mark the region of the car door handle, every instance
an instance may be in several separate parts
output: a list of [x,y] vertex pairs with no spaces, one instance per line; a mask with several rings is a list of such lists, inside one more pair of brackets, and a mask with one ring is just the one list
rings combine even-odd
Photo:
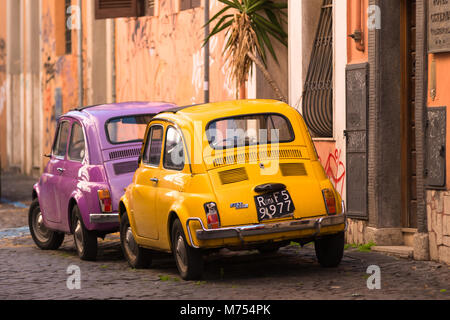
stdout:
[[155,183],[158,183],[159,181],[160,180],[156,178],[152,178],[149,180]]
[[62,173],[66,170],[62,168],[61,168],[57,168],[57,171],[61,173]]

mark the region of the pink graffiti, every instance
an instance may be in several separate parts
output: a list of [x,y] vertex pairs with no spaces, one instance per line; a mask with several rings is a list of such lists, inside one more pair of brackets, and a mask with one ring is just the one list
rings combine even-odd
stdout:
[[337,149],[334,152],[329,154],[327,161],[324,167],[325,172],[337,190],[342,196],[344,189],[346,171],[344,163],[341,161],[342,151]]

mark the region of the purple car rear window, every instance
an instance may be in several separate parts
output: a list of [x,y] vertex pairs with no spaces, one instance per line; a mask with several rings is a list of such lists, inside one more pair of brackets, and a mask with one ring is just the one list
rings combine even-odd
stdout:
[[130,116],[126,116],[113,118],[107,121],[105,126],[106,134],[110,143],[115,144],[120,144],[132,142],[138,142],[143,140],[145,132],[147,125],[153,117],[155,115],[134,115]]

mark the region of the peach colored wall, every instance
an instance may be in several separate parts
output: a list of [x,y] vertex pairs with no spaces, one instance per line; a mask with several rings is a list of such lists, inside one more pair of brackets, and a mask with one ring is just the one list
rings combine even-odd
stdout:
[[[52,145],[56,124],[56,103],[55,96],[57,88],[60,88],[62,95],[62,105],[61,114],[67,112],[71,109],[78,107],[78,82],[77,47],[77,33],[74,29],[72,32],[72,54],[58,56],[56,53],[56,28],[63,27],[56,24],[56,15],[63,15],[65,12],[56,12],[55,1],[61,0],[42,0],[42,7],[41,58],[42,82],[43,124],[43,153],[49,153]],[[86,61],[86,49],[83,50],[84,61]],[[85,19],[85,15],[83,15],[83,25],[86,26]],[[86,7],[87,0],[83,0],[83,6]],[[86,40],[84,36],[84,49],[86,46]]]
[[6,13],[6,1],[0,1],[0,159],[2,167],[6,167],[7,162],[6,151],[6,88],[6,34]]
[[[447,136],[446,140],[447,144],[446,148],[447,168],[450,160],[450,118],[449,111],[448,107],[450,106],[450,92],[449,88],[450,80],[450,72],[448,72],[450,69],[450,53],[441,53],[437,54],[429,54],[429,78],[428,82],[429,86],[428,95],[428,107],[440,107],[444,106],[447,107]],[[436,98],[432,101],[430,94],[430,86],[432,82],[431,75],[431,66],[434,57],[436,65]],[[450,170],[447,169],[447,175],[446,179],[447,183],[447,189],[450,189]]]
[[[356,49],[355,41],[352,38],[348,37],[347,41],[347,45],[348,63],[351,64],[363,63],[368,61],[368,52],[367,47],[368,41],[367,16],[368,0],[363,0],[363,5],[362,9],[363,13],[363,17],[361,22],[362,28],[364,31],[364,38],[365,50],[366,51],[362,52]],[[355,7],[356,1],[362,1],[360,0],[347,0],[347,9],[348,17],[347,26],[349,35],[354,33],[356,27],[357,19],[361,16],[361,12],[357,12]]]
[[[178,12],[171,1],[162,1],[158,17],[144,17],[136,19],[117,19],[116,26],[117,101],[121,102],[132,100],[148,100],[172,102],[181,105],[203,103],[204,52],[202,46],[204,32],[202,27],[204,23],[203,8],[199,8]],[[234,85],[227,76],[227,67],[223,60],[222,51],[224,44],[224,35],[219,35],[211,39],[210,78],[210,101],[216,101],[233,99],[235,95]],[[217,12],[221,6],[217,0],[212,0],[211,5],[211,16]]]

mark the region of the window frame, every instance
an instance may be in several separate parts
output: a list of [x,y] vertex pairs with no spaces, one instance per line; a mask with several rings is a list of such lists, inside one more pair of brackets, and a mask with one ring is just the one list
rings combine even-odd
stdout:
[[[173,171],[182,172],[186,167],[186,159],[185,144],[184,140],[183,135],[174,125],[168,125],[165,130],[164,141],[164,147],[162,161],[162,166],[164,169]],[[167,139],[169,129],[174,129],[176,133],[177,132],[181,139],[181,143],[183,150],[183,167],[181,168],[167,167],[166,165],[166,161]]]
[[[295,131],[293,128],[291,121],[285,115],[278,113],[274,113],[266,112],[264,113],[244,114],[219,118],[210,121],[206,124],[205,129],[205,133],[208,132],[210,126],[215,122],[237,118],[241,117],[245,117],[270,115],[274,115],[282,117],[287,123],[289,126],[289,131],[292,137],[292,139],[288,141],[279,141],[279,144],[290,143],[294,142],[296,139]],[[224,150],[245,147],[250,147],[259,146],[263,144],[259,143],[249,146],[242,146],[234,147],[236,146],[230,147],[219,147],[221,148],[213,147],[211,144],[208,137],[207,136],[208,145],[214,150]],[[271,143],[267,143],[267,145],[271,145]]]
[[[58,123],[58,124],[52,148],[51,156],[55,158],[61,160],[65,160],[67,156],[68,145],[69,143],[69,139],[71,135],[71,125],[72,121],[69,119],[61,119]],[[68,133],[64,155],[61,155],[55,154],[55,149],[57,142],[58,144],[58,139],[60,135],[62,126],[66,123],[70,124],[69,125],[68,129]]]
[[132,140],[121,142],[113,142],[110,138],[108,127],[108,123],[111,121],[118,119],[130,117],[149,116],[153,117],[147,125],[148,127],[148,125],[156,114],[131,114],[129,115],[124,115],[110,118],[105,121],[104,126],[105,134],[108,142],[112,145],[120,145],[132,143],[139,143],[139,142],[143,143],[145,139],[145,133],[143,138],[141,139]]
[[[87,157],[88,148],[86,136],[83,125],[79,122],[76,120],[74,120],[71,125],[70,134],[68,142],[66,154],[67,154],[67,160],[70,161],[79,163],[83,163],[86,161]],[[82,160],[76,159],[72,159],[70,156],[70,150],[73,133],[74,129],[73,131],[75,125],[79,125],[81,129],[82,135],[83,133],[84,147],[84,155]]]
[[[161,165],[163,146],[165,142],[164,133],[164,125],[157,123],[158,124],[153,124],[149,127],[145,141],[144,149],[143,150],[142,159],[141,161],[143,165],[154,168],[159,168]],[[146,162],[146,155],[148,146],[149,148],[149,144],[151,141],[151,135],[153,131],[154,127],[155,128],[159,126],[162,130],[161,148],[159,162],[156,166],[156,164],[150,164],[149,162],[149,158]]]

